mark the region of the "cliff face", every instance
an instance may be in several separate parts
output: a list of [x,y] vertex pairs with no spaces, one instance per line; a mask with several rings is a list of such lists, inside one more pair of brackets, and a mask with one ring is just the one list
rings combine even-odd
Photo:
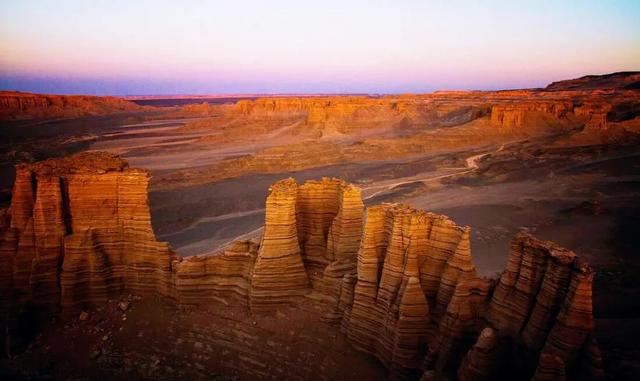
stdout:
[[46,307],[51,310],[79,307],[101,303],[126,289],[134,292],[170,294],[171,263],[176,257],[167,244],[156,242],[151,226],[147,201],[148,171],[127,168],[126,162],[108,154],[79,154],[66,159],[45,161],[31,165],[18,166],[13,200],[10,227],[3,232],[2,257],[3,291],[13,296],[18,303],[28,302]]
[[127,163],[110,154],[92,153],[18,166],[9,220],[0,232],[0,287],[11,298],[3,298],[4,307],[27,303],[40,304],[53,311],[60,309],[74,311],[103,303],[125,291],[140,293],[157,293],[187,304],[199,304],[214,301],[237,301],[255,310],[270,309],[280,304],[289,303],[317,287],[330,300],[338,301],[343,275],[355,272],[355,260],[361,235],[363,206],[359,189],[336,179],[323,179],[298,186],[292,178],[274,184],[266,203],[265,231],[260,245],[249,242],[236,242],[223,252],[215,255],[178,258],[165,243],[156,242],[151,226],[147,198],[149,175],[146,171],[128,168]]
[[237,241],[221,253],[215,255],[187,257],[174,266],[175,292],[175,299],[181,303],[188,304],[201,304],[221,302],[226,303],[234,302],[244,305],[249,305],[249,299],[253,270],[258,252],[258,247],[255,243],[248,241]]
[[345,325],[349,338],[356,347],[375,355],[391,369],[417,368],[422,360],[424,347],[443,307],[449,303],[453,289],[460,280],[473,275],[475,271],[468,255],[468,231],[458,227],[444,216],[421,212],[402,205],[384,204],[368,208],[361,247],[358,256],[357,280],[354,285],[353,298]]
[[297,185],[293,179],[287,179],[273,185],[267,198],[264,232],[253,273],[251,288],[251,305],[253,309],[270,307],[275,304],[288,303],[292,297],[301,296],[305,293],[308,283],[308,278],[303,263],[297,238],[296,211]]
[[[427,369],[445,370],[458,360],[466,339],[483,326],[493,329],[492,334],[498,336],[498,344],[488,345],[486,337],[478,336],[478,342],[470,350],[458,371],[463,379],[473,373],[491,374],[495,376],[523,379],[531,377],[538,368],[536,378],[550,372],[548,368],[559,360],[563,365],[561,370],[574,379],[594,379],[602,376],[601,359],[593,338],[594,319],[592,315],[591,292],[593,271],[572,252],[550,242],[540,241],[529,235],[521,233],[513,239],[508,263],[491,296],[488,287],[479,287],[469,295],[476,295],[479,299],[465,301],[464,313],[458,311],[453,299],[446,310],[453,323],[448,323],[446,319],[441,320],[438,334],[442,341],[449,343],[444,351],[440,348],[430,346],[425,365]],[[458,323],[470,315],[476,327],[464,333],[449,328]],[[493,369],[477,370],[478,365],[488,362],[495,364]],[[462,296],[467,293],[464,289],[468,287],[463,283],[455,290]],[[481,281],[472,280],[468,284]]]
[[[256,123],[261,126],[266,132],[274,128],[273,124],[279,122],[283,124],[296,124],[291,133],[296,134],[312,134],[316,137],[331,137],[337,134],[343,135],[356,134],[371,134],[373,130],[392,132],[397,129],[402,130],[417,130],[427,126],[432,127],[467,122],[484,114],[486,107],[472,102],[461,106],[452,104],[446,99],[425,100],[420,98],[376,98],[364,96],[334,96],[336,97],[278,98],[261,98],[254,100],[244,100],[237,102],[233,108],[224,114],[223,122],[218,118],[209,124],[203,123],[194,124],[187,129],[204,129],[221,126],[233,125],[243,131],[257,131]],[[242,121],[253,120],[252,126],[244,126]]]
[[533,118],[536,114],[541,115],[550,115],[557,119],[561,119],[565,118],[575,110],[571,101],[525,101],[503,103],[492,106],[491,111],[491,120],[497,125],[507,128],[521,128],[527,124],[529,118]]
[[325,304],[327,314],[317,317],[340,326],[353,346],[378,358],[396,378],[414,378],[422,374],[424,380],[456,375],[461,380],[494,379],[596,379],[602,376],[601,356],[593,337],[594,324],[591,300],[593,271],[572,252],[522,233],[513,239],[507,267],[498,280],[477,277],[469,246],[470,228],[459,227],[447,217],[396,204],[385,204],[368,207],[364,221],[360,189],[339,180],[326,178],[298,185],[292,178],[273,184],[267,199],[264,235],[260,245],[243,240],[214,255],[178,258],[167,245],[156,241],[151,228],[146,196],[149,176],[146,171],[128,168],[126,162],[107,154],[93,153],[19,166],[10,215],[0,235],[0,284],[4,308],[29,303],[47,310],[75,311],[100,304],[125,292],[162,295],[184,304],[238,303],[249,307],[255,313],[302,302],[300,296],[312,293]]
[[460,379],[490,379],[495,376],[510,379],[529,379],[537,372],[539,378],[550,371],[548,358],[559,359],[570,379],[592,379],[602,377],[602,367],[600,355],[593,338],[593,320],[591,306],[591,288],[593,272],[571,252],[548,242],[540,241],[524,233],[514,238],[507,268],[494,288],[495,280],[476,277],[469,249],[469,229],[457,226],[445,217],[419,211],[400,205],[384,204],[368,208],[356,275],[344,277],[338,308],[343,314],[342,326],[355,347],[375,355],[396,375],[410,375],[414,369],[424,369],[426,379],[435,374],[457,373]]
[[147,109],[134,103],[121,98],[111,97],[47,95],[4,91],[0,93],[0,120],[28,119],[51,118],[68,118],[92,115],[102,115],[119,112],[128,111],[141,111]]
[[602,75],[590,75],[574,79],[554,82],[547,86],[546,90],[558,91],[561,90],[585,90],[608,89],[640,89],[640,72],[636,71],[630,71],[628,72],[619,72]]

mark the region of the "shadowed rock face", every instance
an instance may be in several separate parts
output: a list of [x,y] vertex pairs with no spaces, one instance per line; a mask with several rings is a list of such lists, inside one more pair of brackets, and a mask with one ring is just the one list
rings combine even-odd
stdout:
[[554,82],[547,86],[545,90],[551,90],[555,91],[560,90],[584,90],[607,89],[617,88],[618,89],[636,89],[640,88],[640,72],[636,71],[630,71],[628,72],[619,72],[602,75],[589,75],[574,79]]
[[445,216],[418,210],[399,204],[382,204],[368,208],[364,219],[360,189],[336,179],[327,178],[299,185],[289,178],[272,185],[267,199],[265,229],[260,245],[247,241],[236,242],[218,254],[180,259],[167,245],[156,241],[150,223],[147,202],[148,172],[129,168],[125,162],[109,154],[95,153],[19,166],[9,223],[3,224],[0,245],[0,284],[4,309],[29,303],[47,310],[77,311],[81,308],[98,305],[125,292],[161,295],[184,304],[238,303],[249,307],[255,312],[272,311],[283,304],[295,306],[305,302],[303,295],[314,294],[329,305],[330,314],[319,318],[340,325],[351,345],[376,357],[388,368],[393,377],[433,379],[455,375],[461,380],[504,379],[594,379],[603,375],[600,354],[592,335],[594,326],[591,302],[593,271],[570,251],[521,233],[512,242],[508,266],[498,280],[477,277],[469,246],[470,229],[458,226]]

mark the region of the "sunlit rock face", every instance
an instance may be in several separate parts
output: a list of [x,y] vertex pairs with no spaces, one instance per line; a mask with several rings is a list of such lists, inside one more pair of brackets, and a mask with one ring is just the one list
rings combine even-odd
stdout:
[[147,109],[121,98],[78,95],[71,96],[38,94],[10,91],[0,91],[0,120],[11,120],[53,118],[69,118],[93,115],[102,115],[128,111],[141,111]]
[[267,198],[264,233],[261,242],[237,241],[215,254],[180,259],[166,244],[156,241],[150,222],[147,195],[149,172],[128,167],[126,162],[110,154],[92,153],[18,166],[11,209],[3,218],[0,246],[0,281],[3,309],[30,304],[45,311],[72,311],[97,306],[126,292],[159,295],[180,304],[202,305],[238,303],[255,314],[273,312],[284,305],[294,307],[309,303],[306,296],[325,304],[327,313],[316,318],[338,325],[351,345],[378,358],[394,378],[425,379],[456,377],[461,380],[518,379],[596,379],[602,376],[602,360],[593,336],[592,295],[593,270],[571,251],[522,233],[513,239],[506,269],[497,280],[477,276],[469,243],[472,232],[444,216],[397,204],[374,205],[364,211],[360,189],[337,179],[324,178],[299,185],[291,178],[274,183]]
[[18,166],[11,209],[11,226],[3,233],[2,258],[3,289],[19,303],[28,302],[56,310],[60,307],[72,308],[98,304],[127,290],[142,293],[156,293],[169,296],[172,291],[172,262],[177,258],[167,245],[156,241],[151,227],[147,196],[149,173],[143,170],[129,168],[125,161],[108,154],[77,154],[64,159],[50,160],[34,164]]

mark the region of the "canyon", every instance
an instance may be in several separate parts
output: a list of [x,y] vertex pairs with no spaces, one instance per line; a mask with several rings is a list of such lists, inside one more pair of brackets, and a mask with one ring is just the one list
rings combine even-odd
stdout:
[[640,153],[640,99],[635,71],[556,82],[543,89],[488,91],[441,91],[428,94],[370,95],[249,96],[233,98],[130,99],[3,93],[0,115],[0,282],[4,356],[0,358],[0,375],[20,379],[368,379],[449,380],[514,379],[636,379],[640,357],[635,345],[640,331],[637,245]]
[[114,97],[86,96],[82,95],[46,95],[12,91],[0,91],[0,120],[36,120],[46,118],[71,118],[92,115],[101,115],[121,112],[142,111],[146,109],[122,98]]

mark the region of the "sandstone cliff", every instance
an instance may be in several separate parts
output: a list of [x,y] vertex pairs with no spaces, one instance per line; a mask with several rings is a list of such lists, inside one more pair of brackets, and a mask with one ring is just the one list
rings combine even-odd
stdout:
[[474,275],[475,271],[469,255],[468,230],[459,227],[446,217],[415,210],[403,205],[384,204],[368,208],[361,246],[358,256],[357,280],[354,285],[353,302],[345,304],[352,306],[345,313],[345,327],[349,338],[356,347],[375,355],[390,368],[400,371],[418,368],[424,354],[423,350],[444,310],[449,303],[457,283]]
[[[638,90],[606,90],[588,91],[550,91],[536,90],[445,92],[416,95],[375,97],[357,96],[307,97],[274,97],[240,101],[234,105],[210,106],[209,117],[190,122],[180,131],[203,134],[197,144],[214,147],[256,147],[255,151],[241,157],[229,157],[198,168],[177,170],[158,179],[165,187],[176,188],[222,180],[255,173],[278,173],[346,163],[406,158],[446,150],[469,150],[487,146],[554,136],[558,145],[591,145],[634,141],[638,133]],[[200,111],[193,111],[191,116],[201,116]]]
[[121,98],[77,95],[75,96],[35,94],[19,92],[4,91],[0,93],[0,120],[38,119],[49,118],[70,118],[93,115],[102,115],[127,111],[142,111],[150,108],[140,106]]
[[545,89],[554,91],[563,90],[584,90],[607,89],[640,89],[640,72],[636,71],[630,71],[628,72],[619,72],[602,75],[589,75],[574,79],[554,82],[548,85]]
[[75,311],[97,305],[124,292],[155,293],[188,304],[237,301],[255,310],[270,309],[280,304],[289,303],[312,290],[312,285],[325,294],[328,300],[338,301],[343,275],[355,272],[355,260],[361,235],[363,206],[359,189],[336,179],[323,179],[298,186],[292,178],[274,184],[266,203],[265,231],[260,245],[249,242],[236,242],[222,252],[214,255],[180,258],[164,243],[156,242],[151,226],[147,198],[149,175],[145,170],[130,169],[125,161],[106,153],[87,153],[18,167],[9,218],[0,231],[0,287],[8,297],[2,299],[3,307],[28,303],[43,305],[49,310]]
[[300,248],[297,237],[296,211],[297,185],[293,179],[288,179],[277,183],[272,186],[267,200],[264,232],[253,273],[251,288],[251,305],[252,309],[269,307],[274,304],[286,303],[290,301],[292,297],[301,296],[305,293],[308,283],[308,279],[300,252]]
[[[101,303],[126,291],[170,295],[172,278],[171,268],[176,256],[167,245],[156,241],[151,227],[147,198],[149,175],[147,171],[127,168],[127,162],[108,154],[79,154],[65,159],[49,160],[35,164],[18,166],[12,201],[10,227],[2,233],[1,269],[3,294],[10,295],[19,303],[27,302],[44,306],[50,309],[84,307]],[[4,305],[12,298],[3,298]]]
[[292,178],[273,184],[266,202],[265,230],[260,245],[243,240],[214,255],[178,258],[165,243],[156,242],[150,223],[147,201],[148,172],[129,168],[124,161],[107,154],[95,153],[19,166],[9,220],[3,224],[0,245],[0,283],[3,308],[29,303],[46,310],[76,311],[98,305],[125,292],[160,295],[184,304],[239,303],[258,313],[304,302],[302,295],[315,294],[329,313],[319,318],[339,325],[353,346],[378,358],[396,378],[432,378],[456,376],[461,380],[501,379],[599,379],[602,375],[601,357],[593,336],[592,295],[593,271],[571,251],[522,233],[513,239],[506,269],[498,280],[477,277],[469,245],[471,231],[445,217],[398,204],[385,204],[368,207],[364,220],[360,189],[336,179],[327,178],[298,185]]

